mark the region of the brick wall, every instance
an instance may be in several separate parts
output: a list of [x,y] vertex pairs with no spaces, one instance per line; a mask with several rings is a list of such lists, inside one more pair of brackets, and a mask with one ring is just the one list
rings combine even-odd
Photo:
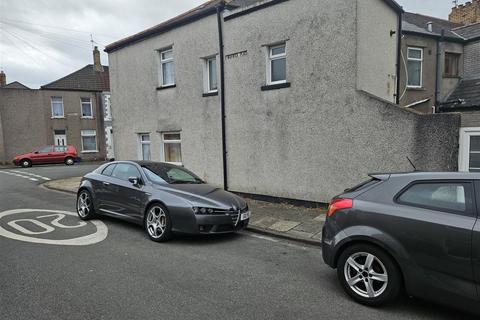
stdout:
[[464,79],[476,79],[480,78],[480,41],[478,41],[467,44],[464,49]]
[[468,24],[466,25],[480,22],[480,0],[473,0],[469,1],[462,5],[458,5],[457,7],[453,8],[451,13],[449,16],[449,21],[459,23]]

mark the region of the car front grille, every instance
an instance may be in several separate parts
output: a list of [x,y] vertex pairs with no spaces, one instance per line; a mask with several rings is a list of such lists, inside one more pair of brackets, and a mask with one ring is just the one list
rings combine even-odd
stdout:
[[238,210],[239,209],[235,210],[232,208],[227,210],[215,209],[213,213],[213,214],[222,215],[228,215],[231,217],[233,225],[237,225],[239,221],[239,215],[248,211],[248,206],[247,206],[242,209]]

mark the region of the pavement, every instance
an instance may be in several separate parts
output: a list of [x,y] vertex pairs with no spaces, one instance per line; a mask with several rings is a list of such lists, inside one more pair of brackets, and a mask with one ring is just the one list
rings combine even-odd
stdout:
[[[248,229],[252,231],[264,234],[321,246],[321,233],[323,225],[325,221],[325,209],[301,207],[282,203],[272,203],[246,198],[252,213]],[[77,192],[81,177],[73,177],[71,178],[63,179],[45,182],[44,186],[53,190],[68,192],[76,194]]]

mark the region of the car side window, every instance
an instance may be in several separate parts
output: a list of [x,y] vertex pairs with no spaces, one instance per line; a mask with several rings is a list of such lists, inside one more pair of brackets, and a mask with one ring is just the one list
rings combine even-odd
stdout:
[[402,204],[455,213],[463,215],[471,215],[471,208],[473,207],[472,188],[471,183],[465,182],[419,182],[413,184],[404,191],[397,197],[397,201]]
[[66,146],[55,146],[54,148],[54,152],[66,152],[67,148]]
[[114,169],[116,165],[117,164],[113,164],[109,165],[105,168],[103,169],[102,174],[102,175],[111,176]]
[[130,164],[120,163],[121,164],[117,164],[113,171],[112,176],[113,177],[123,180],[127,181],[131,177],[141,177],[141,175],[138,169],[134,166]]
[[38,153],[47,153],[52,152],[52,146],[45,146],[38,150]]

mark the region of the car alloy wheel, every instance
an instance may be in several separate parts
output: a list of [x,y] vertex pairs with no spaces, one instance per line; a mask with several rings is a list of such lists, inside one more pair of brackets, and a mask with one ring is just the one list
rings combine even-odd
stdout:
[[402,277],[400,269],[390,255],[383,250],[373,245],[367,244],[355,244],[344,249],[338,258],[337,271],[338,277],[346,292],[353,298],[360,303],[372,306],[376,306],[384,304],[396,298],[400,292],[402,285]]
[[31,162],[28,160],[22,160],[21,165],[22,167],[26,168],[31,166]]
[[65,160],[65,164],[68,165],[73,165],[74,163],[74,159],[70,158],[68,158]]
[[365,298],[375,298],[380,296],[385,290],[388,284],[388,273],[383,263],[373,254],[365,252],[358,252],[349,256],[344,267],[344,275],[347,282],[352,291]]
[[145,219],[145,228],[151,240],[158,242],[168,241],[171,237],[171,225],[169,213],[165,207],[159,204],[153,204],[147,211]]
[[77,198],[77,212],[80,218],[84,220],[91,219],[94,215],[94,211],[93,204],[91,196],[89,192],[85,190],[84,190],[79,193],[79,194]]

